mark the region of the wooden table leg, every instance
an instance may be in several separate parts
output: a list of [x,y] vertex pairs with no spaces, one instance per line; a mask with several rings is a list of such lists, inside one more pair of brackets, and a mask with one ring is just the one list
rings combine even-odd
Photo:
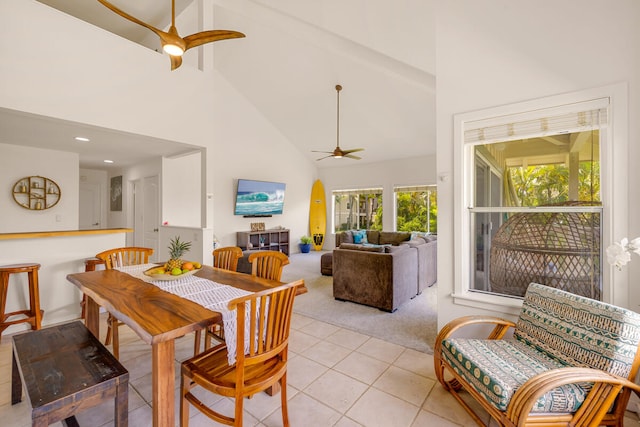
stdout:
[[175,380],[175,368],[174,364],[175,354],[175,344],[174,340],[170,340],[152,344],[152,387],[153,399],[152,406],[154,427],[167,427],[175,425],[175,400],[174,396]]
[[99,305],[91,298],[87,296],[86,303],[86,313],[85,325],[98,340],[100,339],[99,314]]
[[116,391],[114,414],[114,427],[128,427],[128,381],[125,382],[119,382],[117,386]]

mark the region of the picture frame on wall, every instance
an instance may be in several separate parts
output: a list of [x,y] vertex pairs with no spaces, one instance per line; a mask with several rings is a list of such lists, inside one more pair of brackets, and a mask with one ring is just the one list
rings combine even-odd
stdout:
[[251,223],[251,230],[252,232],[261,231],[265,231],[265,223],[263,222],[258,222],[254,223]]
[[110,211],[122,211],[122,176],[116,176],[111,178],[110,187]]

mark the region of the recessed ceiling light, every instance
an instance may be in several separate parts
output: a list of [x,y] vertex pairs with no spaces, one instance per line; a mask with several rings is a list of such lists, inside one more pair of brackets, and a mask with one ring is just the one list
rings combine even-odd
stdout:
[[76,138],[75,136],[75,140],[83,142],[89,142],[90,140],[89,138],[77,136]]
[[115,162],[112,160],[105,160],[102,162],[107,163],[109,163],[110,164]]

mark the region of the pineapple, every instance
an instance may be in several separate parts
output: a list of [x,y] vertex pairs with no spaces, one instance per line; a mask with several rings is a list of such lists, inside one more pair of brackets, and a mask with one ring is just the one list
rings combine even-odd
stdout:
[[170,244],[168,247],[170,254],[170,258],[166,264],[166,270],[169,271],[173,270],[175,267],[181,269],[184,261],[181,258],[185,253],[189,251],[191,246],[191,242],[184,242],[180,241],[180,237],[176,235],[176,237],[170,240]]

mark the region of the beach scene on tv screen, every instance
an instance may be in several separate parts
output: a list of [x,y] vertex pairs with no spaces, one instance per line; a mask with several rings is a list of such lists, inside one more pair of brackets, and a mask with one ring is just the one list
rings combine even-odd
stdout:
[[285,190],[285,184],[273,182],[242,180],[238,180],[235,210],[235,215],[262,215],[281,214],[283,209]]

